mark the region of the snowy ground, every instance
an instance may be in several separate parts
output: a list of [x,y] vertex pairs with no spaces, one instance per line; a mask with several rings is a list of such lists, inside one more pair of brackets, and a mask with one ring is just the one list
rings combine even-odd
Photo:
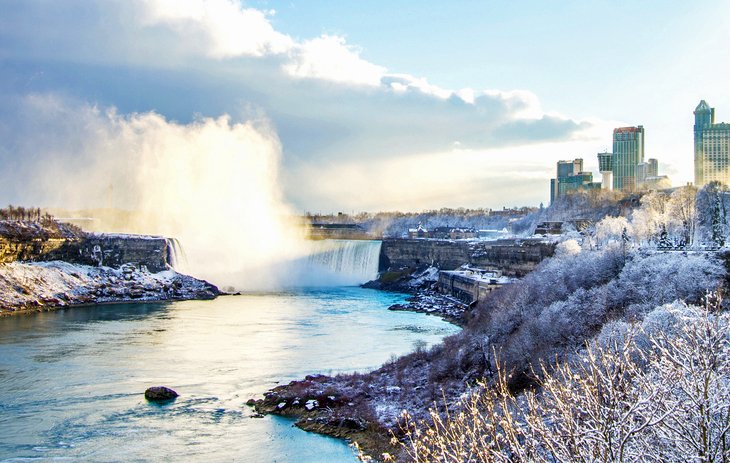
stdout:
[[94,267],[58,261],[38,262],[0,264],[0,316],[15,312],[50,310],[55,308],[81,304],[132,301],[149,301],[183,299],[201,299],[212,298],[218,295],[218,289],[204,281],[169,270],[157,273],[150,273],[145,267],[126,264],[117,269],[106,267]]

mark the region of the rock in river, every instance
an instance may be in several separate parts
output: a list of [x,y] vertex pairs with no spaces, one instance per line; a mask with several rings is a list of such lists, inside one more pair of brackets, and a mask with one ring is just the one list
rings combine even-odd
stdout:
[[167,387],[163,386],[156,386],[148,388],[145,392],[145,397],[148,401],[155,402],[160,402],[169,401],[174,399],[179,396],[177,392]]

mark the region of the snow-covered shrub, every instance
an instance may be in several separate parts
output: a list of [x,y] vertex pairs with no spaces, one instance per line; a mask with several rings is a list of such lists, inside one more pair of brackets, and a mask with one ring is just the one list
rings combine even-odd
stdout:
[[514,381],[526,381],[531,375],[530,370],[535,363],[575,348],[600,331],[604,323],[611,319],[640,319],[654,307],[680,299],[698,303],[707,291],[717,289],[727,272],[719,259],[712,254],[698,253],[667,252],[644,255],[634,252],[625,259],[621,248],[608,246],[598,251],[584,251],[577,254],[560,253],[551,259],[544,262],[517,284],[511,285],[489,295],[482,303],[464,335],[468,337],[474,334],[489,336],[491,346],[506,369],[512,373]]
[[[730,459],[730,316],[726,313],[717,315],[704,308],[673,304],[656,309],[652,319],[671,320],[672,336],[661,332],[645,333],[635,326],[616,325],[601,334],[599,342],[592,343],[573,360],[541,369],[540,387],[517,396],[511,395],[506,375],[501,374],[494,386],[481,385],[447,414],[431,413],[430,422],[415,423],[404,412],[401,443],[404,457],[412,462],[535,462],[539,463],[600,461],[605,462],[726,462]],[[646,339],[645,347],[639,346],[636,341],[639,335]]]
[[609,284],[608,293],[608,304],[617,309],[626,309],[630,316],[641,316],[654,307],[677,300],[699,301],[706,291],[717,289],[725,272],[722,263],[712,255],[702,254],[686,254],[678,252],[667,252],[643,256],[636,254],[626,264],[618,278]]
[[559,243],[555,249],[555,255],[559,257],[568,255],[572,255],[580,253],[582,249],[581,246],[576,239],[569,239]]

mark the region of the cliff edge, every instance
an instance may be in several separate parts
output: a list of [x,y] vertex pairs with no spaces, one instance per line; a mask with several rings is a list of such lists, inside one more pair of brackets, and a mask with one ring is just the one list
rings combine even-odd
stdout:
[[176,252],[174,241],[163,237],[139,235],[86,233],[75,227],[53,221],[45,223],[15,220],[0,220],[0,316],[22,312],[41,311],[82,304],[199,299],[212,299],[220,294],[218,288],[208,282],[176,272],[171,265]]

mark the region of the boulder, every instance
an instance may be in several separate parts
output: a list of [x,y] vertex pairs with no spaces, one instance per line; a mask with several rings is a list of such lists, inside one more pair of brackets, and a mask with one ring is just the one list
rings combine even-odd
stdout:
[[367,429],[367,423],[364,419],[360,418],[352,417],[345,417],[339,420],[334,420],[330,424],[343,428],[358,431],[362,431]]
[[148,388],[145,392],[145,396],[146,400],[153,402],[164,402],[174,400],[179,394],[175,391],[167,387],[163,386],[155,386]]

